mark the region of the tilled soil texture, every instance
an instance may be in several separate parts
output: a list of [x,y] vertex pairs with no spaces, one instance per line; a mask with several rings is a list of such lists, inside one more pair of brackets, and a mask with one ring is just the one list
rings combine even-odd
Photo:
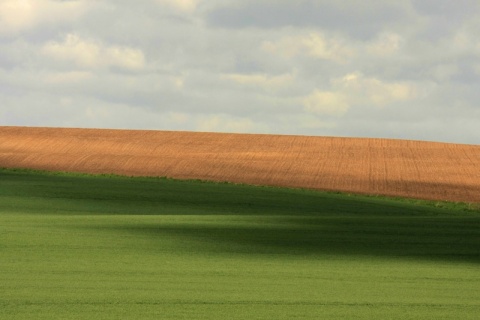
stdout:
[[93,173],[110,173],[133,176],[163,176],[182,179],[197,179],[261,185],[308,188],[366,194],[375,194],[426,199],[480,203],[480,146],[404,140],[273,135],[130,130],[11,127],[0,127],[0,167]]

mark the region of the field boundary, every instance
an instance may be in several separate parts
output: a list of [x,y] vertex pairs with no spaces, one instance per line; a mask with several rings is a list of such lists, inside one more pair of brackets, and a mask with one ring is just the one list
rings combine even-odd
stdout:
[[149,176],[168,177],[185,180],[193,179],[254,185],[301,188],[348,193],[442,201],[480,203],[480,146],[435,142],[371,138],[354,138],[252,134],[238,134],[172,131],[126,130],[19,127],[0,127],[0,167],[14,167],[53,171],[81,172],[99,174],[112,173],[127,176]]
[[397,203],[422,206],[433,207],[440,209],[452,210],[469,212],[480,213],[480,203],[428,200],[411,198],[397,197],[392,197],[384,195],[374,194],[351,193],[333,190],[323,190],[295,187],[284,187],[265,185],[257,185],[242,183],[238,183],[226,181],[216,181],[197,179],[181,179],[163,176],[131,176],[112,173],[103,173],[99,174],[75,172],[41,170],[26,168],[10,168],[0,167],[0,174],[4,173],[35,174],[51,176],[78,177],[103,178],[109,178],[132,179],[139,181],[143,180],[152,181],[160,181],[164,180],[169,181],[184,182],[186,183],[191,182],[215,185],[230,185],[281,190],[281,189],[314,192],[319,194],[336,195],[347,197],[353,197],[362,199],[399,202]]

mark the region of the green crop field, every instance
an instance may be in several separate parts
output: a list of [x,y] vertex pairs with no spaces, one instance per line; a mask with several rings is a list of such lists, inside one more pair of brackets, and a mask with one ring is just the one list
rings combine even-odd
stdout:
[[0,319],[364,319],[478,319],[480,312],[480,213],[467,205],[390,199],[300,190],[152,178],[133,178],[113,176],[97,176],[0,169]]

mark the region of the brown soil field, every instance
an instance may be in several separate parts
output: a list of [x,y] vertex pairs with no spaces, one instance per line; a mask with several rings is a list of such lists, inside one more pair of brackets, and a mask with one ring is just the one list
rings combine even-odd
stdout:
[[374,194],[415,198],[480,203],[480,146],[390,139],[317,137],[303,136],[157,131],[18,127],[0,127],[0,167],[93,173],[110,173],[133,176],[163,176],[182,179],[197,179],[272,186],[295,187],[366,194]]

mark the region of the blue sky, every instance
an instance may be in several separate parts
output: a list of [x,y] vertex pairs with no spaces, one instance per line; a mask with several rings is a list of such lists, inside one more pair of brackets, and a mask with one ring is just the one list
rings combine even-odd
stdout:
[[477,0],[367,0],[363,1],[301,0],[254,1],[250,0],[148,0],[141,1],[110,0],[1,0],[0,5],[0,125],[117,128],[371,137],[425,140],[480,144],[480,8]]

